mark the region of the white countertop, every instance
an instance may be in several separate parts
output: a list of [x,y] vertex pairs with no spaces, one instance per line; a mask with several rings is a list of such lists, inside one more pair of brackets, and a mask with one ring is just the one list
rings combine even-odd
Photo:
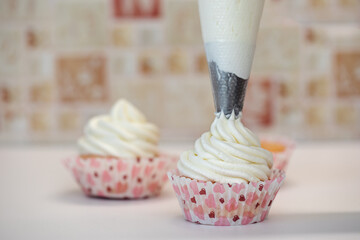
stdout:
[[[273,239],[360,239],[360,142],[332,142],[330,143],[310,143],[298,145],[287,171],[287,178],[273,205],[268,218],[264,222],[245,226],[231,227],[217,227],[194,224],[184,221],[176,197],[168,183],[160,197],[143,200],[110,200],[90,198],[84,196],[71,176],[60,163],[61,159],[75,153],[75,148],[55,146],[34,147],[28,146],[0,146],[0,239],[131,239],[168,239],[172,238],[185,239],[260,239],[264,238]],[[187,147],[178,145],[164,148],[179,153]]]

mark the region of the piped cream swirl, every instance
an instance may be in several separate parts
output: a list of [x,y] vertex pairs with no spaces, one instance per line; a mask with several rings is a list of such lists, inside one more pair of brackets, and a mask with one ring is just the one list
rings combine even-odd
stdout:
[[265,180],[269,179],[273,162],[273,158],[271,152],[261,148],[259,138],[242,124],[240,118],[236,119],[233,113],[228,120],[223,113],[213,121],[210,131],[205,133],[195,142],[195,146],[193,150],[187,151],[182,154],[177,166],[181,174],[191,178],[207,181],[213,181],[225,183],[237,183],[253,181]]
[[101,115],[90,119],[84,129],[84,135],[78,141],[79,154],[88,155],[114,156],[119,157],[153,157],[158,154],[158,150],[157,146],[159,137],[159,133],[158,129],[155,125],[148,123],[144,115],[130,103],[122,98],[113,106],[109,115]]

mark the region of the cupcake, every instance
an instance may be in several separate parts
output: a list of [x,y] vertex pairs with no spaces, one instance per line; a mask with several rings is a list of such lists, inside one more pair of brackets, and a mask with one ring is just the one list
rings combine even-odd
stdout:
[[79,155],[65,160],[66,167],[70,170],[85,194],[92,196],[111,198],[142,198],[152,196],[159,194],[161,189],[167,178],[166,173],[174,163],[176,159],[160,152],[158,148],[159,132],[158,128],[154,125],[148,122],[143,114],[128,101],[121,99],[112,108],[110,114],[97,116],[89,120],[84,129],[84,134],[78,141],[78,147]]
[[168,173],[186,220],[202,224],[217,225],[243,225],[263,221],[268,214],[273,201],[285,177],[284,172],[277,170],[272,170],[273,160],[272,153],[262,148],[259,140],[250,130],[243,126],[241,120],[246,88],[250,74],[251,66],[254,54],[257,34],[264,3],[264,0],[239,1],[233,0],[212,1],[204,0],[199,0],[200,19],[212,86],[216,112],[216,116],[209,132],[204,133],[195,143],[194,149],[183,153],[177,165],[177,169]]
[[263,221],[268,214],[273,201],[285,177],[284,172],[280,170],[272,170],[273,160],[272,153],[262,148],[259,139],[241,123],[241,118],[235,118],[234,114],[227,118],[222,114],[212,122],[210,131],[203,134],[195,143],[194,149],[183,153],[178,162],[176,170],[170,171],[168,175],[178,199],[186,220],[197,223],[213,225],[244,225]]
[[281,136],[262,136],[261,139],[261,146],[265,149],[271,152],[272,152],[274,165],[273,166],[274,169],[286,170],[287,167],[290,159],[295,148],[295,142],[292,140],[288,138]]

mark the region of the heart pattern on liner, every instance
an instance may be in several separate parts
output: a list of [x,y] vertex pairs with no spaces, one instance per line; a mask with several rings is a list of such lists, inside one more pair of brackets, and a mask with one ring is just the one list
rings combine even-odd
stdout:
[[285,171],[274,169],[270,180],[238,184],[234,183],[230,184],[226,183],[214,183],[210,181],[207,182],[195,180],[179,175],[178,169],[168,172],[168,176],[171,182],[186,220],[191,222],[209,225],[224,226],[245,225],[262,221],[267,217],[273,201],[277,194],[285,178]]
[[86,195],[107,198],[141,198],[159,195],[163,186],[168,181],[166,172],[175,167],[178,157],[165,154],[155,158],[139,158],[129,159],[113,157],[93,157],[83,158],[80,156],[71,157],[63,160],[64,166],[70,171],[81,188]]

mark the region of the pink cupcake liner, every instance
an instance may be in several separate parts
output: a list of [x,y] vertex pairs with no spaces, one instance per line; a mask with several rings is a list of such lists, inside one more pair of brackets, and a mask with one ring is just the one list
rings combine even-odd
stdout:
[[246,225],[263,221],[267,216],[273,201],[279,190],[285,178],[285,171],[274,169],[270,180],[238,184],[216,183],[209,181],[205,181],[193,180],[186,177],[180,176],[178,170],[173,170],[168,172],[168,176],[171,182],[177,197],[185,219],[191,222],[202,224],[220,226],[227,226]]
[[273,169],[286,170],[287,167],[290,159],[296,146],[294,141],[286,137],[280,136],[260,136],[261,142],[266,142],[277,143],[282,144],[285,148],[285,150],[281,152],[272,152],[273,154],[273,160],[274,164],[273,165]]
[[83,158],[80,156],[71,157],[64,160],[63,162],[66,167],[72,174],[84,193],[89,196],[109,198],[132,199],[143,198],[158,195],[167,180],[166,172],[175,166],[178,159],[176,156],[162,155],[160,157],[150,158],[141,158],[129,159],[113,157],[99,157]]

